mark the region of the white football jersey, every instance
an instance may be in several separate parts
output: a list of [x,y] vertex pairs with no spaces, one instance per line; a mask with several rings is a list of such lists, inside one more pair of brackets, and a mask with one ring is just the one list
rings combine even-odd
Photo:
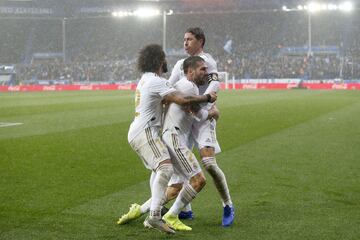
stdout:
[[[169,82],[173,85],[182,78],[184,77],[183,67],[183,63],[186,58],[183,58],[176,63],[172,71],[171,75],[169,79]],[[216,62],[211,55],[207,53],[201,52],[198,56],[202,57],[204,59],[208,74],[214,73],[218,73],[217,67],[217,63]],[[208,89],[209,85],[207,81],[205,84],[199,87],[199,91],[200,95],[208,93],[212,91],[216,92],[219,90],[219,86],[215,87],[211,86],[212,89]],[[213,82],[217,82],[219,81],[215,81]]]
[[[182,135],[186,136],[190,136],[191,129],[194,121],[195,121],[193,115],[184,107],[174,103],[171,103],[166,114],[163,127],[163,130],[169,129],[175,127],[179,130]],[[192,82],[185,77],[175,83],[174,88],[178,91],[184,94],[189,95],[199,95],[199,91],[197,86]]]
[[[172,71],[171,75],[169,79],[169,82],[174,86],[176,82],[185,77],[184,74],[183,67],[183,63],[186,58],[183,58],[176,63]],[[218,74],[217,68],[217,64],[216,62],[211,55],[207,53],[201,52],[198,56],[202,57],[204,59],[208,74],[210,74],[214,73]],[[220,89],[220,85],[219,81],[211,81],[210,84],[209,84],[208,80],[204,85],[199,86],[199,94],[201,95],[206,94],[212,92],[218,92]],[[209,103],[207,104],[202,104],[202,106],[206,106],[206,109],[210,109],[213,104]]]
[[163,107],[162,103],[163,97],[177,90],[170,85],[170,84],[167,80],[158,76],[157,74],[148,72],[143,74],[137,86],[135,94],[135,117],[133,121],[130,126],[128,134],[128,141],[130,142],[147,127],[161,127],[161,120],[163,111]]

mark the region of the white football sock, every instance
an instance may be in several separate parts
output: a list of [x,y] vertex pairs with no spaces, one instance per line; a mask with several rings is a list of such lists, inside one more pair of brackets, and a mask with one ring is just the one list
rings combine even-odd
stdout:
[[161,217],[161,209],[166,197],[165,194],[167,187],[167,185],[173,173],[173,168],[171,164],[167,163],[163,164],[161,164],[158,168],[152,185],[150,211],[150,218],[155,218],[160,219]]
[[191,204],[191,203],[188,204],[181,210],[185,212],[192,211]]
[[151,174],[149,182],[150,186],[150,189],[152,189],[152,186],[156,176],[156,172],[154,171],[152,171]]
[[[148,199],[148,200],[141,205],[140,210],[142,214],[149,212],[151,203],[151,198]],[[150,186],[150,189],[152,189],[152,186],[156,176],[156,172],[152,170],[149,182]]]
[[189,184],[184,184],[182,189],[180,192],[171,208],[169,210],[169,214],[177,216],[183,208],[193,200],[197,194],[197,191]]
[[151,198],[149,199],[141,205],[140,210],[142,214],[149,212],[151,203]]
[[202,158],[202,162],[205,168],[212,177],[215,185],[219,193],[222,200],[224,206],[227,205],[232,205],[232,203],[225,175],[218,165],[217,165],[215,157],[204,157],[206,158]]

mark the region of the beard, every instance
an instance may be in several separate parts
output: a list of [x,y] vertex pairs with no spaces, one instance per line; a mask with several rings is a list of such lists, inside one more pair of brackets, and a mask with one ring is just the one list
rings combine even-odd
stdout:
[[198,78],[197,83],[199,86],[204,85],[206,83],[207,77],[208,76],[205,76],[201,78]]

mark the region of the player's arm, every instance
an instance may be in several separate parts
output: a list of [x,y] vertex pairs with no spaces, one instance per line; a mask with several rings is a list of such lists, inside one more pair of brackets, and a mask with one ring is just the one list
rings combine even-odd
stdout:
[[212,103],[216,101],[217,97],[216,93],[215,92],[211,92],[203,95],[186,95],[178,91],[174,91],[164,96],[164,100],[168,103],[170,103],[172,102],[182,106],[197,103],[204,103],[208,102]]
[[208,118],[209,119],[211,119],[212,118],[216,120],[217,122],[220,116],[220,112],[218,108],[217,109],[216,105],[215,103],[209,111]]
[[206,120],[213,119],[218,120],[220,113],[218,109],[215,104],[214,104],[210,110],[206,110],[202,108],[201,108],[199,104],[192,104],[191,107],[191,111],[196,121],[201,122]]
[[220,83],[218,78],[218,74],[215,72],[213,73],[208,74],[208,80],[209,84],[204,94],[211,92],[218,92],[220,89]]
[[174,86],[176,82],[180,80],[181,76],[181,65],[179,60],[175,65],[172,71],[169,79],[168,80],[172,86]]

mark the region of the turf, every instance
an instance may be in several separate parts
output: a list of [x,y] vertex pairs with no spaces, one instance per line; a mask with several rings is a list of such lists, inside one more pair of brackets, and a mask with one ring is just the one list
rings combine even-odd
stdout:
[[281,91],[229,91],[220,93],[218,104],[221,111],[221,117],[218,123],[218,136],[223,152],[216,158],[226,174],[236,209],[236,218],[233,226],[225,229],[220,226],[222,207],[218,196],[209,176],[207,186],[192,203],[196,219],[186,222],[194,228],[192,232],[179,232],[173,237],[142,228],[142,219],[123,226],[116,226],[115,221],[134,202],[141,202],[149,196],[148,178],[149,174],[127,143],[127,131],[133,116],[133,91],[98,91],[19,93],[0,93],[0,122],[15,122],[23,125],[0,128],[0,239],[211,239],[360,239],[360,91],[324,91],[286,90]]

